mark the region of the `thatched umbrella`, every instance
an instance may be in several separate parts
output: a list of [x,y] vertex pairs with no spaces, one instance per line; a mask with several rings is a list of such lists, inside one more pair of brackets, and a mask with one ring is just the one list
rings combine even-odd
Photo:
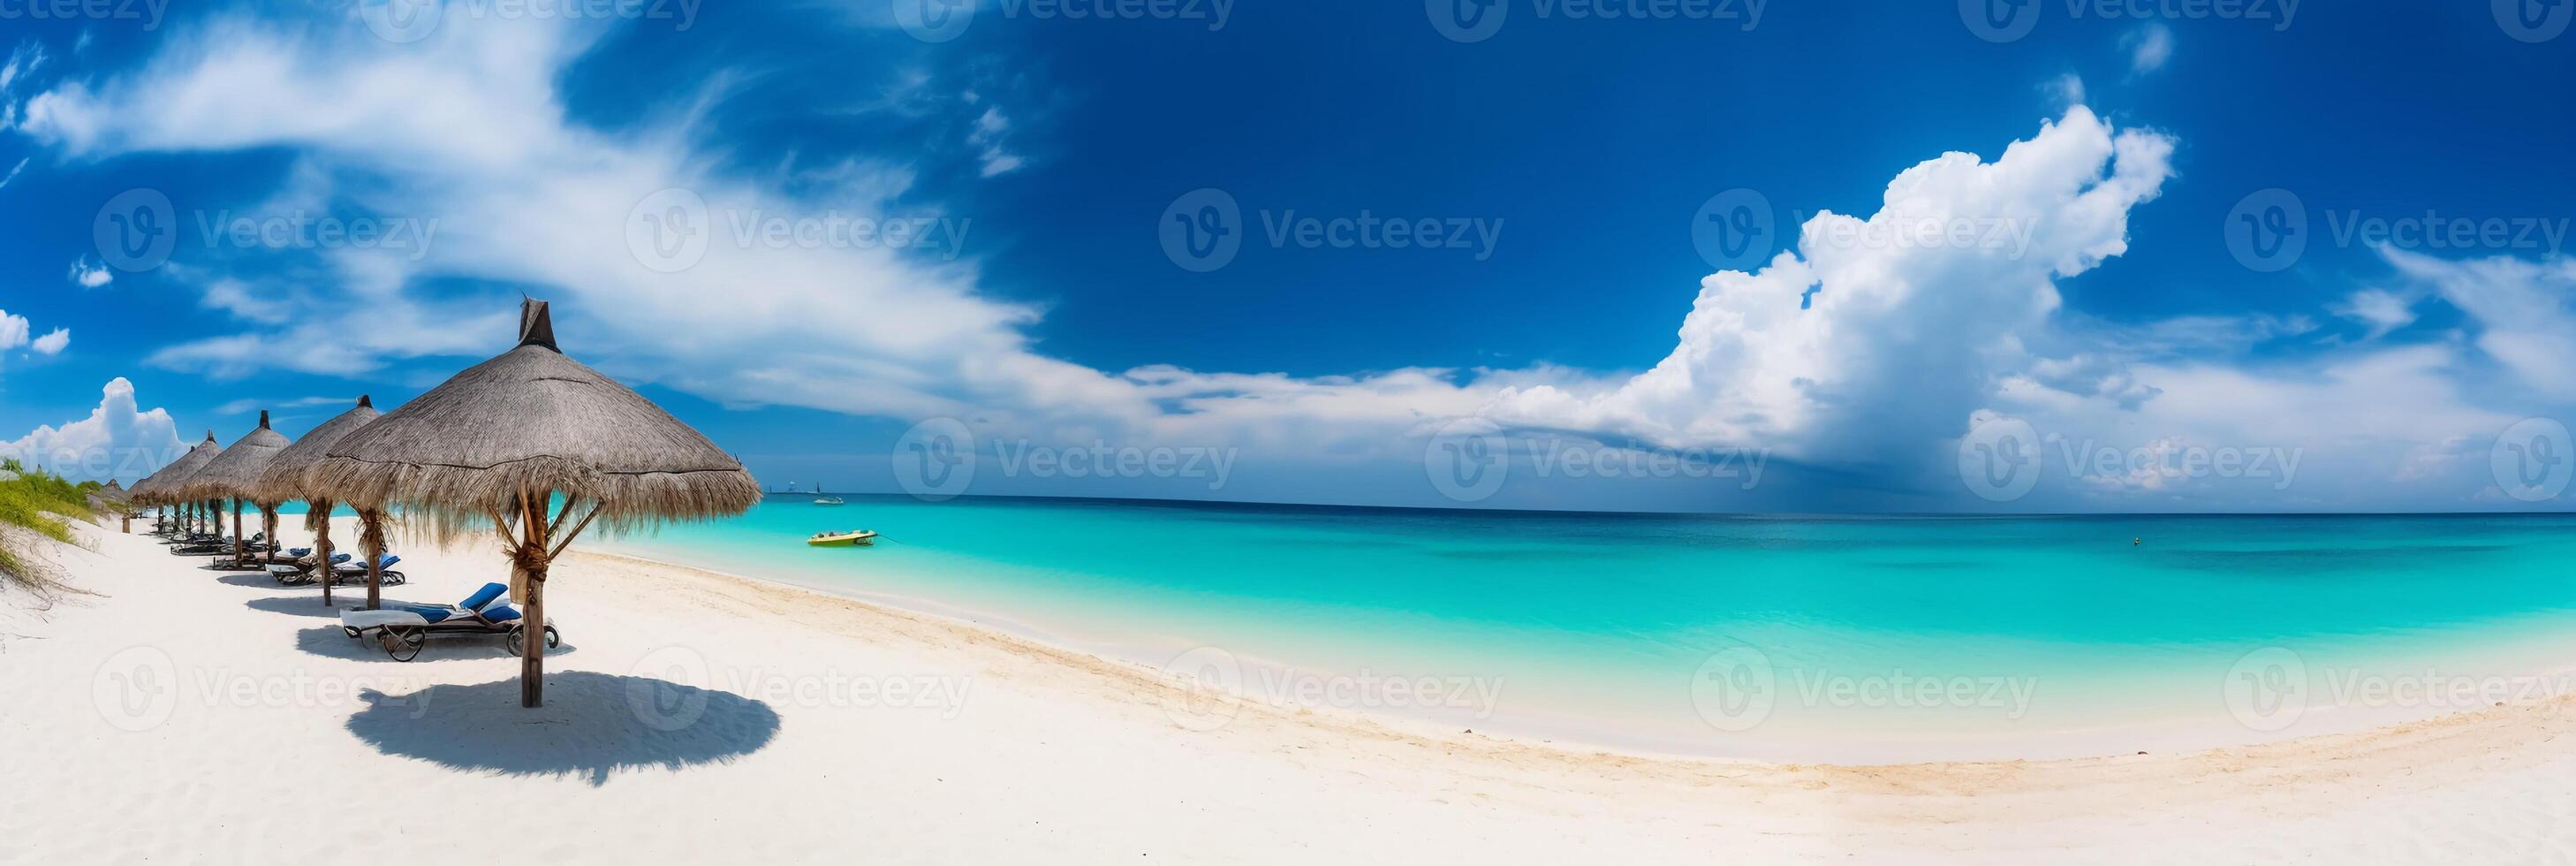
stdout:
[[[522,666],[523,707],[542,703],[543,589],[550,563],[594,520],[613,532],[648,527],[660,522],[739,514],[758,502],[760,488],[739,462],[702,435],[634,391],[564,355],[556,344],[546,303],[525,301],[519,345],[454,377],[342,439],[313,474],[318,485],[353,501],[397,503],[445,539],[488,522],[512,560],[512,594],[526,605]],[[550,502],[559,496],[562,504],[549,516]]]
[[184,496],[184,483],[223,450],[210,429],[204,440],[185,454],[138,484],[138,488],[143,490],[144,501],[167,507],[175,507],[191,503]]
[[[313,429],[273,458],[258,485],[259,495],[278,501],[301,498],[308,501],[307,527],[315,533],[314,558],[327,570],[333,550],[329,537],[330,515],[336,504],[331,493],[311,483],[311,470],[323,460],[328,449],[352,432],[379,418],[380,414],[373,406],[370,397],[361,395],[356,406]],[[380,607],[380,559],[382,555],[381,508],[371,504],[359,507],[364,528],[361,539],[368,575],[367,610]],[[331,605],[332,574],[322,574],[323,605]]]
[[130,532],[130,512],[127,503],[128,493],[118,482],[111,480],[96,490],[90,492],[85,498],[90,507],[97,513],[111,513],[125,519],[124,527],[126,532]]
[[274,564],[275,510],[280,500],[263,498],[257,494],[257,483],[276,455],[291,444],[288,438],[272,429],[269,412],[262,409],[257,427],[225,449],[182,485],[184,493],[199,498],[228,499],[232,501],[234,529],[234,563],[239,566],[244,561],[246,539],[241,527],[241,506],[247,500],[262,516],[263,534],[269,538],[268,563]]

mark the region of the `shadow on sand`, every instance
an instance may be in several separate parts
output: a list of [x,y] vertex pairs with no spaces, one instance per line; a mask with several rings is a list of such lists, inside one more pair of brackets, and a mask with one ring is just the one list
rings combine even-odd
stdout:
[[765,747],[779,732],[780,717],[766,702],[652,678],[569,671],[546,676],[545,707],[521,708],[519,683],[515,678],[472,685],[439,685],[401,696],[369,690],[360,695],[370,705],[350,718],[346,726],[352,734],[387,754],[422,759],[456,769],[510,775],[582,776],[596,787],[618,770],[660,767],[673,770],[730,761]]
[[[296,649],[315,655],[346,660],[395,663],[372,633],[363,638],[351,638],[337,625],[301,629],[296,636]],[[433,635],[424,645],[412,664],[456,660],[492,660],[517,658],[508,653],[502,635],[476,633],[459,635]],[[571,653],[578,648],[566,640],[545,653],[550,658]]]
[[256,610],[298,616],[336,619],[342,610],[363,608],[364,600],[363,591],[352,599],[336,592],[332,605],[326,606],[321,603],[319,591],[308,594],[298,594],[267,596],[246,601],[245,606]]

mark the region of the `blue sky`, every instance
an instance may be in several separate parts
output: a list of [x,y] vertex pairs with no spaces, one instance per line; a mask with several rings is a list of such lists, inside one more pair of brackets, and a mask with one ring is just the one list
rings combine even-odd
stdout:
[[[2557,507],[2575,456],[2563,424],[2576,400],[2576,268],[2561,254],[2576,193],[2576,36],[2563,35],[2572,4],[1797,3],[1080,3],[510,4],[405,0],[158,7],[139,1],[94,18],[0,15],[0,172],[0,423],[20,452],[166,451],[174,438],[238,437],[263,407],[299,433],[362,391],[391,406],[506,345],[521,293],[555,300],[566,349],[639,388],[741,455],[761,479],[886,492],[927,487],[924,458],[972,468],[962,493],[1141,496],[1478,507],[1757,511],[2431,510]],[[137,206],[170,214],[167,251],[103,248]],[[1193,254],[1210,225],[1235,243]]]

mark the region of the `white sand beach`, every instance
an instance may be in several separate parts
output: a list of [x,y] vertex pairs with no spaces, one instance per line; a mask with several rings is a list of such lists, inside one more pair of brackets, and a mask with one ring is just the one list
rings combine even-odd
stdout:
[[[2215,751],[2026,762],[1826,767],[1617,755],[1354,716],[1252,705],[1215,708],[1153,670],[1050,647],[980,626],[768,582],[588,553],[557,564],[547,605],[566,642],[549,660],[545,708],[518,707],[517,664],[494,637],[437,638],[410,664],[343,635],[314,588],[284,588],[255,573],[216,573],[145,536],[83,526],[94,551],[58,551],[78,594],[40,611],[22,594],[0,603],[0,862],[319,862],[392,857],[560,862],[1234,863],[1801,862],[2570,862],[2576,848],[2576,706],[2567,701],[2502,707],[2374,731]],[[401,544],[411,584],[387,589],[388,599],[451,603],[504,573],[494,551]]]

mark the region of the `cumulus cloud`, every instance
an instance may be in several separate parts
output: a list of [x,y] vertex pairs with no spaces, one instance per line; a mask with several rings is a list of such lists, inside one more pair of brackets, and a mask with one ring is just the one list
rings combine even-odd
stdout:
[[67,279],[85,289],[93,289],[105,286],[112,282],[113,274],[103,263],[84,258],[73,262],[67,274]]
[[0,310],[0,351],[16,348],[28,344],[31,323],[25,317],[7,313],[5,310]]
[[[1998,374],[2027,364],[2027,336],[2044,328],[2061,303],[2054,281],[2083,272],[2126,250],[2129,210],[2155,197],[2171,173],[2172,139],[2148,131],[2118,130],[2080,105],[1990,162],[1968,153],[1952,152],[1905,170],[1887,186],[1879,212],[1864,218],[1822,211],[1799,227],[1799,243],[1754,272],[1727,271],[1708,276],[1680,329],[1678,346],[1653,368],[1603,393],[1581,394],[1551,385],[1506,389],[1486,411],[1505,423],[1594,431],[1679,446],[1773,445],[1796,458],[1836,462],[1881,460],[1932,430],[1954,431],[1992,391]],[[2116,375],[2095,363],[2085,376],[2106,382]]]
[[51,355],[61,352],[69,343],[69,330],[65,328],[58,328],[31,341],[30,348],[38,354]]
[[56,426],[40,426],[14,441],[0,442],[0,454],[41,465],[77,480],[117,478],[131,483],[185,452],[170,414],[162,408],[140,409],[132,382],[120,376],[104,385],[100,404],[85,418]]

